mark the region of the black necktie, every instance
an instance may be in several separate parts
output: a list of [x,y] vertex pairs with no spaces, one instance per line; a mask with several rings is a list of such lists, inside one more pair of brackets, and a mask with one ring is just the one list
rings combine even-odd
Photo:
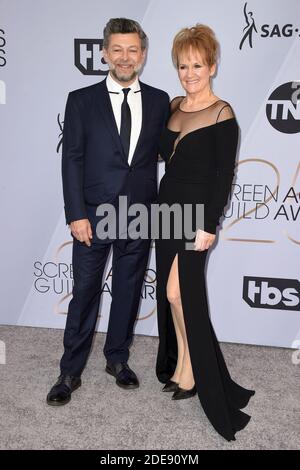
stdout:
[[124,97],[121,108],[121,119],[120,136],[124,151],[127,158],[128,158],[129,152],[130,143],[131,127],[131,113],[129,105],[127,99],[128,92],[130,91],[130,88],[123,88],[122,90],[124,94]]

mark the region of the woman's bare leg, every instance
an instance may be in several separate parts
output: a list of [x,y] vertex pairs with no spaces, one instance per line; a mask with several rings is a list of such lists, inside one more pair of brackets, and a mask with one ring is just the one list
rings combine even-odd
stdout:
[[170,271],[167,286],[167,297],[170,304],[176,334],[178,349],[178,357],[176,369],[171,379],[175,382],[179,383],[179,386],[184,389],[191,389],[194,385],[194,379],[191,364],[184,320],[181,299],[178,271],[178,255],[176,255],[173,261]]

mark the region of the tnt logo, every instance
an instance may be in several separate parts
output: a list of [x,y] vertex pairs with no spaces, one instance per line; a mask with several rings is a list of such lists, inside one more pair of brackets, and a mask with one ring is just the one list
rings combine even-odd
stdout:
[[289,82],[281,85],[271,93],[266,106],[266,111],[267,117],[271,125],[277,130],[283,133],[291,134],[300,132],[300,81],[295,81],[293,82]]
[[107,75],[108,71],[108,67],[103,57],[102,51],[103,47],[103,39],[75,39],[74,42],[75,62],[75,66],[80,70],[82,74],[87,75]]
[[0,340],[0,364],[6,364],[6,347],[5,342]]
[[0,104],[6,104],[6,86],[4,81],[2,80],[0,80]]
[[243,286],[243,298],[250,307],[286,310],[295,310],[300,311],[300,284],[298,280],[292,279],[267,278],[257,277],[249,277],[245,276]]

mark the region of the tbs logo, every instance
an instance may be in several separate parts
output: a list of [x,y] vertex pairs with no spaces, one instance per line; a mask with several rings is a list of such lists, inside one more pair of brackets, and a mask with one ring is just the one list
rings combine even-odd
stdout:
[[84,75],[108,75],[108,67],[103,57],[103,39],[75,39],[74,42],[75,65],[80,71]]
[[266,277],[249,277],[245,276],[243,286],[243,298],[250,307],[286,310],[295,310],[300,311],[300,284],[298,280],[294,279],[264,278]]

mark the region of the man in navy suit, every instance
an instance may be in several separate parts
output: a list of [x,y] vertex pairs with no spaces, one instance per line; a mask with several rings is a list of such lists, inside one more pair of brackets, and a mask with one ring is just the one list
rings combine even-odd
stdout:
[[104,352],[107,361],[106,372],[116,378],[116,384],[125,389],[137,388],[139,384],[137,376],[128,365],[129,349],[133,336],[133,329],[139,307],[142,285],[149,255],[150,239],[134,239],[128,238],[103,239],[97,236],[96,228],[98,220],[96,213],[97,207],[109,202],[118,211],[119,196],[126,196],[129,204],[141,203],[149,207],[157,198],[157,169],[158,141],[169,114],[169,96],[164,92],[138,81],[138,74],[145,60],[147,45],[147,37],[137,22],[123,18],[109,20],[104,30],[103,55],[110,69],[106,80],[91,86],[71,92],[67,101],[64,124],[62,166],[62,173],[66,220],[70,227],[73,238],[73,274],[74,280],[73,297],[70,302],[64,337],[64,353],[60,361],[61,374],[47,396],[47,404],[52,405],[64,405],[70,401],[72,392],[81,385],[81,375],[90,351],[99,309],[103,273],[111,247],[113,251],[112,303]]

